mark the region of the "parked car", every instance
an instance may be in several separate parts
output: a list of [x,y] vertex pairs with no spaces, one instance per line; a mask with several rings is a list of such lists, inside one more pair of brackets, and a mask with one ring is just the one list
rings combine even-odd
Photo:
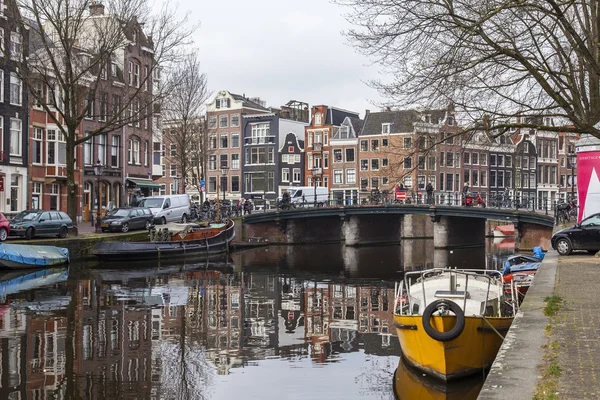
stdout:
[[591,253],[595,253],[600,251],[600,213],[591,216],[583,220],[572,227],[561,230],[557,232],[552,236],[551,243],[552,247],[561,255],[568,255],[574,250],[586,250]]
[[27,210],[21,212],[10,220],[10,234],[31,239],[36,236],[56,235],[61,238],[65,238],[69,231],[73,229],[73,223],[69,216],[64,212],[55,210]]
[[133,229],[149,229],[153,223],[154,216],[149,208],[137,207],[132,208],[116,208],[111,210],[100,220],[102,232],[111,231],[116,231],[127,232]]
[[8,220],[4,215],[4,214],[0,213],[0,241],[5,241],[10,233],[10,223]]

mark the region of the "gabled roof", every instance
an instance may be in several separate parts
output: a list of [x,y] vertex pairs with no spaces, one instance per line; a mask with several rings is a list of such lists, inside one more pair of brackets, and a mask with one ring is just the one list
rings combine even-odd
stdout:
[[234,100],[238,101],[242,101],[243,106],[245,107],[252,108],[260,110],[264,110],[268,112],[270,112],[270,110],[255,102],[241,95],[236,94],[229,92],[231,93],[229,93]]
[[344,139],[340,138],[340,133],[341,129],[336,129],[331,139],[334,140],[343,140],[356,138],[359,135],[363,125],[363,121],[359,118],[350,117],[346,117],[340,126],[346,126],[351,127],[352,132],[351,133],[351,137]]
[[375,112],[367,114],[364,123],[361,135],[380,135],[382,132],[382,124],[391,123],[390,133],[412,132],[414,130],[413,125],[416,122],[420,122],[421,120],[419,113],[414,110],[405,110],[403,111],[393,111]]

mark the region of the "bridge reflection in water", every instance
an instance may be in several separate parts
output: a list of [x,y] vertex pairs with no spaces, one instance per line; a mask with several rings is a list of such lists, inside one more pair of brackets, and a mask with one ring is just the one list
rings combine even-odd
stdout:
[[[72,265],[68,281],[15,293],[2,298],[0,322],[0,354],[2,360],[0,398],[169,399],[174,397],[189,399],[271,398],[304,399],[308,398],[389,399],[394,397],[394,373],[398,366],[400,351],[392,326],[393,286],[405,268],[418,268],[435,264],[435,255],[427,241],[412,241],[400,246],[345,248],[340,245],[262,248],[234,254],[231,263],[162,266],[133,270],[124,264],[121,270],[89,269],[84,265]],[[491,243],[477,255],[470,249],[466,263],[481,267],[499,265],[510,250],[494,251]],[[461,255],[450,252],[445,258],[459,264]]]

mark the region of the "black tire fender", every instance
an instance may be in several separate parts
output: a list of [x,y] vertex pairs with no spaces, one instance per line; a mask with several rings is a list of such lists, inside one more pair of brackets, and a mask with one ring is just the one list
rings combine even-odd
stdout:
[[[464,313],[458,304],[450,300],[439,299],[429,304],[425,309],[422,316],[422,322],[425,332],[434,340],[442,342],[447,342],[458,338],[463,331],[465,326],[465,318]],[[456,317],[456,325],[449,331],[445,332],[441,332],[432,327],[430,320],[434,312],[443,307],[444,307],[454,313]]]

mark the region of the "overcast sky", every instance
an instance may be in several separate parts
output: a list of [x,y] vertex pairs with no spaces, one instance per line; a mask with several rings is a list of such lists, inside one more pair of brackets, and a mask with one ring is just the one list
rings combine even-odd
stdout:
[[365,109],[378,110],[373,104],[383,101],[377,92],[363,82],[379,76],[377,66],[369,66],[369,60],[350,47],[341,32],[349,27],[342,15],[346,10],[325,0],[304,0],[300,1],[282,0],[216,0],[210,1],[180,0],[180,9],[190,11],[189,18],[190,22],[200,21],[201,25],[194,37],[203,69],[207,74],[209,87],[214,92],[225,89],[231,92],[265,100],[268,106],[278,107],[293,99],[306,102],[310,105],[324,104],[359,112],[363,117]]

